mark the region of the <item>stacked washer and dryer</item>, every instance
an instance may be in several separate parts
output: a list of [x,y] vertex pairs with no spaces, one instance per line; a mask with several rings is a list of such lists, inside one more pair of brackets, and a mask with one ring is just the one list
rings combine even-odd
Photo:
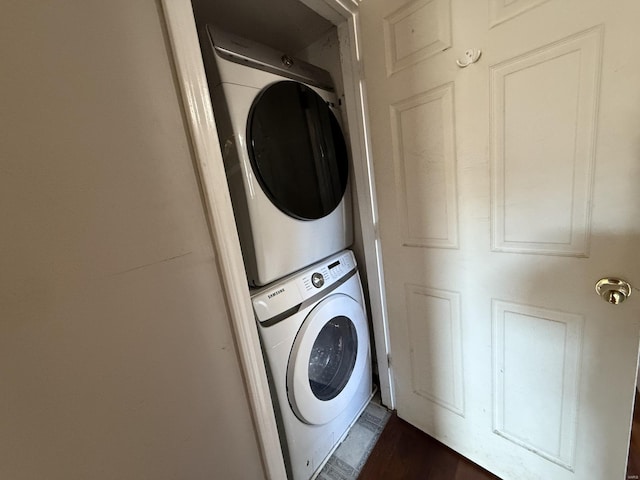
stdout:
[[324,70],[263,45],[236,36],[213,26],[207,26],[209,46],[205,59],[220,142],[258,328],[265,359],[289,476],[295,480],[312,479],[369,401],[372,389],[369,335],[361,283],[353,253],[347,249],[352,243],[352,214],[347,147],[342,131],[336,97],[330,75]]

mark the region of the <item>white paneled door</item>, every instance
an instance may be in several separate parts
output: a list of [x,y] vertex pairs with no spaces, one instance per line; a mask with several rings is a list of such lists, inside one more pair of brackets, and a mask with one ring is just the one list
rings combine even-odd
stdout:
[[624,478],[636,374],[640,317],[640,291],[619,305],[608,304],[595,293],[594,285],[601,277],[620,277],[640,287],[640,59],[636,51],[640,43],[640,3],[636,0],[365,0],[360,3],[363,65],[368,98],[390,328],[391,358],[400,416],[506,480],[608,480]]

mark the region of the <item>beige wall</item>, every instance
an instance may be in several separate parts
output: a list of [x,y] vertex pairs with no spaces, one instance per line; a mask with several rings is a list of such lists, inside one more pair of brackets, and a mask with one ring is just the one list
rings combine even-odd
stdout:
[[158,4],[150,0],[4,2],[0,19],[0,479],[87,479],[256,479],[264,476],[196,178]]

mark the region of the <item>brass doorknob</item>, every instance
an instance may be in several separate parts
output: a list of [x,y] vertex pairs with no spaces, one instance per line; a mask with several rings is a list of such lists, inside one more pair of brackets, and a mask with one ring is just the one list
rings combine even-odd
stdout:
[[617,278],[608,277],[599,280],[595,286],[596,293],[607,302],[614,305],[618,305],[628,298],[632,292],[632,288],[630,284],[624,280]]

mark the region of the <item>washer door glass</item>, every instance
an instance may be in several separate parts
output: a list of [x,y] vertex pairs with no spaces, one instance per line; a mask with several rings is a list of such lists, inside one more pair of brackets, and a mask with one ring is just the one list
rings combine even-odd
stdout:
[[343,390],[350,377],[356,362],[357,354],[357,333],[351,320],[343,316],[337,316],[327,322],[318,335],[311,350],[308,371],[311,390],[317,398],[324,401],[333,399]]
[[351,297],[342,293],[337,293],[329,295],[312,308],[299,329],[292,346],[287,367],[286,385],[289,403],[298,419],[310,425],[322,425],[337,417],[349,406],[367,380],[370,357],[367,321],[362,305]]
[[257,179],[265,193],[276,207],[288,215],[301,220],[315,220],[328,215],[340,204],[347,185],[348,173],[348,159],[346,145],[339,125],[334,115],[323,98],[310,88],[300,83],[291,81],[280,81],[269,86],[261,92],[252,105],[247,127],[249,157]]

